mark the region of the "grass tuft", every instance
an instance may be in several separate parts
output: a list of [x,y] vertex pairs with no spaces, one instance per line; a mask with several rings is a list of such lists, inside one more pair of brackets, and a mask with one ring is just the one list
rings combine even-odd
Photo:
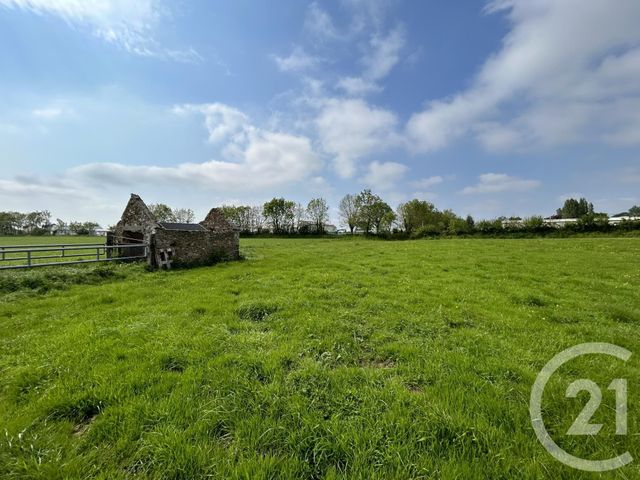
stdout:
[[51,407],[48,417],[55,420],[65,420],[72,421],[76,423],[83,423],[87,421],[91,418],[97,415],[103,410],[104,406],[102,401],[90,396],[84,397],[77,400],[67,399]]
[[236,313],[239,318],[244,320],[259,321],[263,321],[269,316],[278,311],[279,307],[275,303],[259,302],[249,302],[241,305],[236,309]]
[[184,371],[188,365],[187,361],[183,358],[177,356],[171,355],[166,355],[161,357],[160,361],[160,365],[162,370],[172,372],[176,372],[180,373]]
[[640,311],[631,309],[631,308],[620,306],[612,306],[610,313],[610,318],[616,322],[623,323],[640,323]]

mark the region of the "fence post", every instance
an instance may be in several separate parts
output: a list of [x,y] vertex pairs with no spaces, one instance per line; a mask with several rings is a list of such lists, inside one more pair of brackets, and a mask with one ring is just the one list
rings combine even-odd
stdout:
[[31,254],[31,250],[28,250],[27,253],[27,265],[30,267],[32,265]]
[[63,244],[61,252],[61,257],[65,257],[65,247]]
[[107,258],[112,258],[113,250],[112,248],[108,248],[108,247],[112,247],[114,244],[114,232],[108,230],[107,234],[105,246],[105,254]]

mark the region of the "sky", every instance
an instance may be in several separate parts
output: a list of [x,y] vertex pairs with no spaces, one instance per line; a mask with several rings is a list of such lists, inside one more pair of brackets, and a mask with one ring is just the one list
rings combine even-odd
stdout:
[[328,200],[332,222],[338,222],[337,204],[343,195],[370,188],[393,206],[416,197],[473,217],[551,215],[567,197],[586,196],[598,210],[614,214],[640,203],[640,2],[636,0],[460,0],[455,1],[349,0],[322,1],[280,0],[0,0],[0,210],[51,210],[53,218],[115,224],[131,193],[137,193],[147,202],[194,209],[198,220],[212,207],[227,204],[261,204],[277,195],[305,204],[314,196]]

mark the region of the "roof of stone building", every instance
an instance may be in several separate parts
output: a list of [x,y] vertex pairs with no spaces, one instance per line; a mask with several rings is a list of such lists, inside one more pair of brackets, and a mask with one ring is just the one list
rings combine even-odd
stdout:
[[203,226],[199,224],[187,223],[163,222],[158,222],[159,226],[166,230],[171,230],[194,231],[202,231],[207,230]]

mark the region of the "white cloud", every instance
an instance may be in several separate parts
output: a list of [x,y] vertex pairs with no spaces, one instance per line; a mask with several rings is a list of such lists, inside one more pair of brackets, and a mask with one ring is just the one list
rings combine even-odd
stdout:
[[[344,0],[342,5],[348,7],[351,21],[340,30],[336,27],[331,16],[315,2],[311,3],[306,11],[305,30],[317,40],[323,42],[343,43],[345,51],[361,50],[360,59],[362,71],[354,75],[343,75],[335,86],[350,96],[360,97],[382,91],[383,87],[378,83],[386,77],[400,60],[401,52],[406,42],[405,30],[401,24],[385,32],[384,23],[389,6],[388,2],[373,0]],[[282,70],[301,70],[315,65],[319,61],[299,48],[286,58],[277,57],[276,61]],[[318,42],[313,46],[318,47]]]
[[32,112],[33,116],[37,118],[46,119],[51,119],[55,118],[59,116],[63,113],[63,109],[56,107],[46,107],[48,108],[34,109]]
[[201,163],[183,163],[175,166],[129,165],[114,163],[99,163],[82,165],[71,170],[71,175],[117,185],[141,183],[159,185],[174,184],[189,185],[228,192],[237,189],[263,189],[284,185],[303,180],[319,169],[320,161],[307,137],[265,130],[251,124],[248,116],[236,109],[220,103],[195,105],[190,104],[173,107],[173,111],[180,115],[195,113],[203,115],[209,135],[209,141],[219,146],[225,160],[213,160]]
[[470,88],[445,101],[432,101],[423,112],[415,114],[406,125],[416,151],[429,151],[445,147],[463,135],[474,135],[489,150],[504,150],[556,145],[594,139],[616,144],[640,145],[640,116],[636,113],[640,104],[640,85],[637,81],[640,70],[640,28],[640,3],[635,0],[621,0],[613,7],[609,1],[553,0],[495,0],[486,8],[489,13],[506,12],[512,26],[499,51],[485,62]]
[[326,152],[334,156],[334,165],[339,175],[343,177],[350,177],[354,175],[356,170],[356,164],[358,159],[373,152],[379,152],[399,143],[399,139],[395,132],[397,121],[396,116],[391,112],[373,107],[362,100],[356,99],[343,100],[331,99],[325,103],[316,120],[316,125],[321,145]]
[[80,29],[86,29],[95,36],[137,55],[168,58],[178,61],[190,62],[203,60],[194,49],[179,50],[163,48],[153,37],[153,32],[165,10],[158,0],[0,0],[0,7],[25,10],[40,15],[48,14],[59,17],[71,26]]
[[382,91],[384,88],[377,83],[383,79],[390,73],[393,68],[400,60],[400,54],[405,44],[405,36],[404,29],[399,26],[392,30],[386,35],[382,35],[377,32],[372,35],[369,41],[369,49],[362,61],[364,65],[364,70],[361,76],[351,76],[342,78],[336,86],[348,94],[354,96],[361,96]]
[[383,90],[383,88],[374,82],[366,80],[360,77],[344,77],[339,80],[337,86],[346,93],[351,96],[355,96],[357,97],[379,92]]
[[400,53],[405,43],[405,37],[404,30],[400,27],[396,27],[385,36],[377,34],[373,35],[370,41],[371,51],[364,59],[366,68],[364,74],[367,79],[378,80],[387,76],[391,70],[398,62],[400,58]]
[[174,184],[229,192],[235,189],[265,189],[283,185],[302,180],[318,168],[318,160],[312,149],[308,139],[277,133],[267,133],[249,143],[240,162],[222,161],[214,160],[202,163],[185,163],[170,167],[147,165],[140,166],[111,163],[88,164],[73,168],[70,173],[82,177],[88,177],[100,182],[119,185],[128,184],[151,184],[160,186]]
[[387,0],[342,0],[342,3],[349,7],[352,11],[354,16],[353,21],[352,30],[357,31],[370,24],[375,28],[379,28],[384,22],[388,15],[388,11],[393,3]]
[[205,126],[209,133],[209,141],[214,144],[229,140],[235,143],[241,143],[246,141],[247,135],[256,129],[251,125],[249,117],[242,112],[234,108],[221,103],[212,103],[208,104],[190,104],[178,105],[173,107],[173,112],[179,115],[185,115],[195,113],[203,114],[205,118]]
[[395,162],[382,162],[374,161],[369,164],[365,176],[360,180],[367,186],[375,189],[386,190],[393,188],[402,178],[409,169],[406,165]]
[[541,182],[534,180],[526,180],[504,174],[488,173],[479,176],[479,181],[476,185],[463,188],[463,194],[478,194],[508,192],[521,192],[530,190],[538,187]]
[[322,40],[334,40],[341,37],[333,23],[333,21],[329,14],[322,9],[316,2],[312,2],[307,9],[304,26],[306,31],[316,38]]
[[24,196],[29,197],[35,195],[57,196],[83,198],[89,198],[83,192],[81,188],[66,181],[53,180],[49,181],[43,181],[33,178],[17,178],[13,180],[8,180],[0,179],[0,194],[4,196]]
[[273,57],[280,70],[286,72],[293,72],[305,70],[316,66],[320,60],[316,57],[308,54],[302,47],[296,46],[293,50],[290,55],[286,57],[282,57],[275,55]]
[[414,181],[410,183],[414,188],[423,189],[427,189],[431,187],[439,184],[444,181],[443,177],[439,176],[433,176],[424,178]]

